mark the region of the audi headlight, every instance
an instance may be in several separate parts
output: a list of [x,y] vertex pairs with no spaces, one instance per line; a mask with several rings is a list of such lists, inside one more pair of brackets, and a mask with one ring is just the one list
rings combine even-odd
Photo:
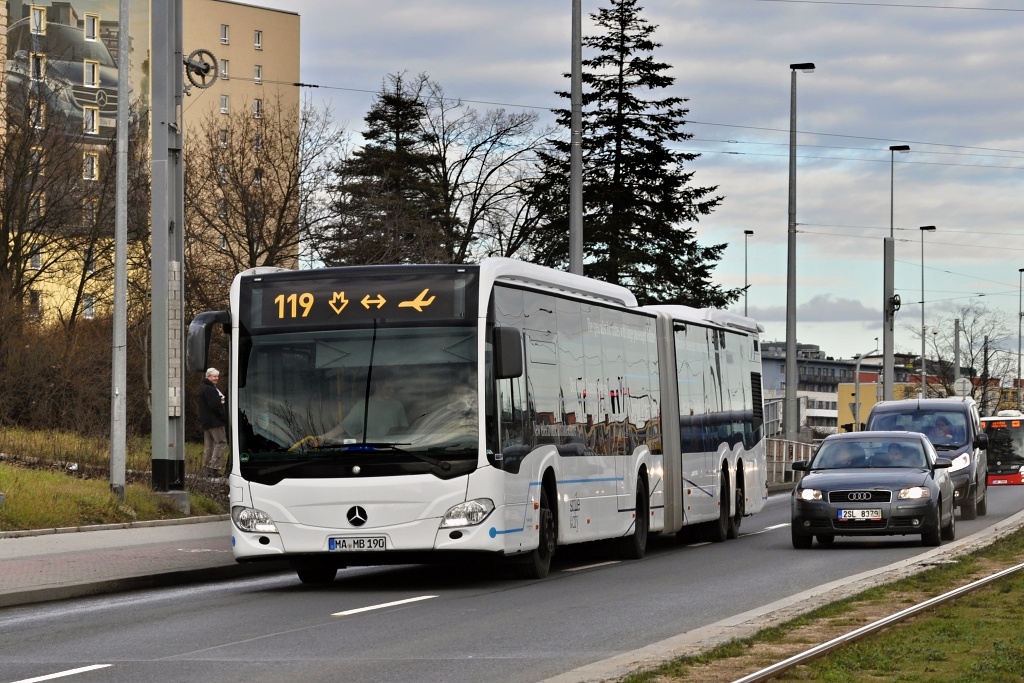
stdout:
[[916,499],[929,498],[930,494],[927,488],[918,486],[914,486],[901,489],[897,497],[902,500],[911,500]]
[[494,503],[489,499],[484,498],[467,501],[454,506],[447,511],[441,521],[441,528],[464,527],[477,525],[485,520],[494,509]]
[[799,500],[810,501],[818,501],[822,500],[822,493],[820,490],[808,488],[803,488],[798,490],[796,495]]
[[970,452],[969,451],[959,455],[952,460],[952,466],[949,471],[957,471],[966,468],[970,463]]
[[258,509],[240,506],[232,507],[231,516],[236,526],[243,531],[254,533],[278,533],[278,530],[270,515]]

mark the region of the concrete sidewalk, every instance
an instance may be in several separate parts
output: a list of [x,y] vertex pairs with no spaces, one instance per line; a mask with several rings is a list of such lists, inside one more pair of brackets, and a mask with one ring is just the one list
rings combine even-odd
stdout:
[[285,571],[289,567],[284,563],[259,563],[240,565],[234,561],[230,547],[231,524],[227,515],[117,525],[0,533],[0,607],[26,604],[128,590]]

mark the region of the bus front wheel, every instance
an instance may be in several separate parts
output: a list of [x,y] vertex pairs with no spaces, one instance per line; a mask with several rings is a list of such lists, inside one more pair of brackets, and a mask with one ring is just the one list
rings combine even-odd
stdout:
[[538,547],[525,555],[519,562],[519,572],[522,577],[528,579],[542,579],[548,575],[557,540],[557,532],[554,514],[551,508],[546,488],[542,486],[540,496],[538,515]]

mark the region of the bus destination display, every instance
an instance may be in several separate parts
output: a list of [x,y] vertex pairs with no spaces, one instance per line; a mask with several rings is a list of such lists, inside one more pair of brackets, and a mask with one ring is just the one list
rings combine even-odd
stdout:
[[269,327],[310,327],[326,325],[357,323],[361,321],[382,320],[401,322],[460,319],[466,317],[465,278],[429,278],[419,277],[414,279],[374,279],[341,281],[334,279],[288,279],[257,281],[252,283],[251,309],[254,315],[252,321],[254,328]]

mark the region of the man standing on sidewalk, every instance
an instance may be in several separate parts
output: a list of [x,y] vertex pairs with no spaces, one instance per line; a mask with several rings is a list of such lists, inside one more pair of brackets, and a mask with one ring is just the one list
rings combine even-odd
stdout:
[[227,444],[226,433],[227,420],[224,395],[217,387],[220,374],[216,368],[208,368],[202,383],[199,404],[199,415],[204,434],[204,475],[211,478],[224,478],[224,456]]

